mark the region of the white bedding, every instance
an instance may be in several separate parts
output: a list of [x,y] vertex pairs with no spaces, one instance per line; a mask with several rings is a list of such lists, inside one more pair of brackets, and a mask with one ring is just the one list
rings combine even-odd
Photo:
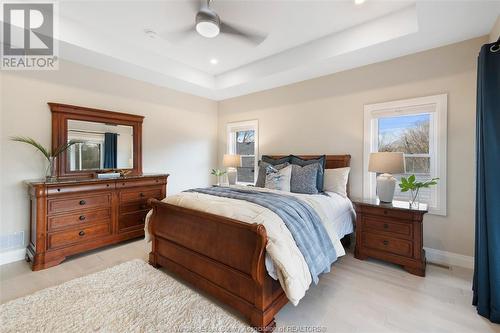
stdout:
[[[219,197],[193,192],[183,192],[176,195],[166,197],[163,201],[171,204],[231,218],[248,223],[263,224],[266,228],[268,239],[266,247],[266,267],[270,276],[279,280],[281,285],[289,300],[296,306],[311,284],[311,277],[308,267],[291,234],[280,217],[270,210],[256,204],[241,200]],[[244,187],[236,186],[247,190],[266,191],[295,196],[309,204],[318,214],[334,246],[339,257],[345,255],[345,251],[339,240],[344,236],[353,232],[354,211],[350,200],[335,193],[327,193],[330,195],[314,195],[285,192],[256,187]],[[150,212],[146,220],[146,240],[149,241],[148,224]]]

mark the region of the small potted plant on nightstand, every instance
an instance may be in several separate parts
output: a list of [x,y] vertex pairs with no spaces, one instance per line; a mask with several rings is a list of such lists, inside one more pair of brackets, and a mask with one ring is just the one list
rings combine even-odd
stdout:
[[217,186],[221,186],[222,184],[222,178],[226,173],[226,171],[223,171],[219,169],[212,169],[211,172],[211,174],[217,177]]
[[425,188],[429,188],[432,186],[436,185],[439,178],[433,178],[427,181],[421,182],[416,181],[416,175],[411,175],[407,178],[402,176],[399,186],[401,188],[401,192],[406,192],[410,191],[410,195],[409,202],[410,209],[419,207],[419,195],[420,189]]

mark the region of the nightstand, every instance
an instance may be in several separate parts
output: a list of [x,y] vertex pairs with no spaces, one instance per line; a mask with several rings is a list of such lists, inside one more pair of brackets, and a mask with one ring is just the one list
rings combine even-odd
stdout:
[[425,251],[423,248],[423,217],[427,210],[427,206],[422,204],[419,205],[418,209],[409,209],[409,202],[395,201],[390,204],[380,203],[377,199],[371,200],[354,200],[356,215],[356,234],[355,257],[361,260],[363,260],[369,257],[379,259],[400,265],[408,272],[420,276],[425,276],[425,268],[426,264]]

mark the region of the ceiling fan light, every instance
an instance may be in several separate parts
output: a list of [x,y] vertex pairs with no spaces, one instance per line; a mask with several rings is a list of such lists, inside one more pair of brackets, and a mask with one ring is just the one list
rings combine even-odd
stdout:
[[202,36],[208,38],[213,38],[217,36],[220,32],[219,26],[213,22],[209,21],[201,21],[196,24],[196,31]]

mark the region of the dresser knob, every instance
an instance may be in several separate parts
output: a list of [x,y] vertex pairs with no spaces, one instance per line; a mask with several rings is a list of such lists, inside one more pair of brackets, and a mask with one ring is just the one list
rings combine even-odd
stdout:
[[80,217],[79,215],[79,220],[82,221],[83,221],[87,218],[83,215],[81,215]]
[[85,233],[83,230],[79,232],[79,236],[84,236],[85,234]]
[[389,225],[385,223],[384,223],[383,227],[384,229],[388,229],[389,227]]
[[81,205],[85,205],[86,203],[86,201],[84,200],[80,200],[79,203]]
[[384,240],[383,243],[386,247],[387,246],[389,242],[390,241]]

